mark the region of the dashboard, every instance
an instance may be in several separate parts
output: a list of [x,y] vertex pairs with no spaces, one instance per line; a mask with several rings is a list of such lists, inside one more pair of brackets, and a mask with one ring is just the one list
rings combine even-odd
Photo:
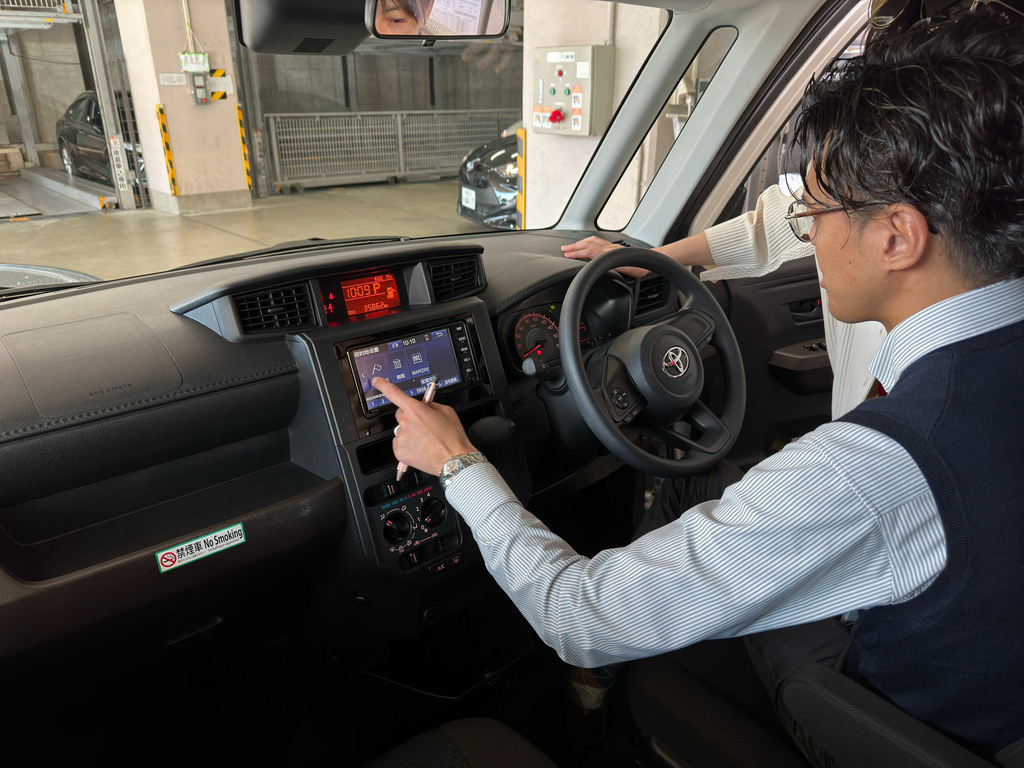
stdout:
[[[0,418],[0,620],[0,659],[10,659],[142,610],[161,615],[235,587],[248,576],[289,560],[331,563],[323,590],[338,631],[395,636],[416,634],[472,597],[482,580],[470,576],[482,566],[470,533],[447,504],[436,478],[412,470],[397,482],[391,444],[395,410],[369,382],[380,374],[415,396],[435,381],[438,401],[455,407],[469,432],[524,503],[607,461],[563,388],[551,384],[566,335],[557,324],[566,289],[581,264],[560,257],[558,246],[580,234],[547,232],[486,235],[340,247],[317,243],[288,252],[20,298],[0,304],[0,396],[6,405]],[[635,323],[652,321],[673,311],[673,292],[610,274],[590,293],[579,328],[579,346],[588,351]]]

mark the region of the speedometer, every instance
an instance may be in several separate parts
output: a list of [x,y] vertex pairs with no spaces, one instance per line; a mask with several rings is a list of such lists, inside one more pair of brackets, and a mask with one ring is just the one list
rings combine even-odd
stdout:
[[513,335],[515,347],[520,363],[529,357],[541,362],[551,362],[559,359],[559,332],[558,327],[552,319],[542,314],[534,312],[522,315],[516,324]]

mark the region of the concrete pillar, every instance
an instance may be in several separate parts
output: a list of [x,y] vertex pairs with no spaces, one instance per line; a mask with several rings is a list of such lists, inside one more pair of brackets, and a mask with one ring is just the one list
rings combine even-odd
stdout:
[[[237,93],[205,105],[195,105],[188,85],[176,83],[182,73],[178,55],[188,47],[182,0],[114,0],[131,87],[153,208],[173,213],[188,213],[250,206],[252,199],[247,187],[236,112]],[[209,57],[211,67],[224,69],[238,87],[233,65],[224,3],[191,0],[189,7],[193,32]],[[157,104],[164,105],[179,195],[173,196],[165,162],[162,139],[157,114]]]
[[[565,45],[615,45],[614,106],[619,104],[664,27],[666,13],[660,9],[612,3],[596,3],[591,0],[558,0],[558,2],[527,2],[524,10],[523,103],[524,115],[532,116],[536,77],[533,72],[532,48]],[[524,120],[527,132],[526,209],[526,228],[547,227],[556,222],[599,142],[601,137],[569,137],[533,132],[531,119]],[[633,182],[620,185],[608,206],[634,206],[640,181],[639,165],[635,162],[627,172]]]

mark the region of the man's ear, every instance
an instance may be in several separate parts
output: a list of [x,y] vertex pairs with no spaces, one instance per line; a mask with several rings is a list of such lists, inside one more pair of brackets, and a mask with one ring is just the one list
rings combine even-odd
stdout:
[[900,203],[887,208],[884,216],[875,221],[880,225],[875,235],[882,239],[881,252],[883,268],[892,271],[905,270],[918,264],[927,251],[932,235],[929,230],[928,223],[924,216],[913,206]]

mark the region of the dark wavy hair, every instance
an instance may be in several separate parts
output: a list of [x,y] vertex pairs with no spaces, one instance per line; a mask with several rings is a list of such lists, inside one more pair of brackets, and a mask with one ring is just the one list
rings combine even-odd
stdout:
[[975,286],[1024,275],[1024,25],[1024,19],[993,4],[944,20],[926,19],[897,36],[885,36],[871,42],[860,58],[833,62],[807,87],[795,137],[801,149],[801,171],[805,184],[811,167],[820,189],[852,214],[867,217],[884,205],[906,202],[926,217],[931,230],[941,236],[946,256],[964,279]]

